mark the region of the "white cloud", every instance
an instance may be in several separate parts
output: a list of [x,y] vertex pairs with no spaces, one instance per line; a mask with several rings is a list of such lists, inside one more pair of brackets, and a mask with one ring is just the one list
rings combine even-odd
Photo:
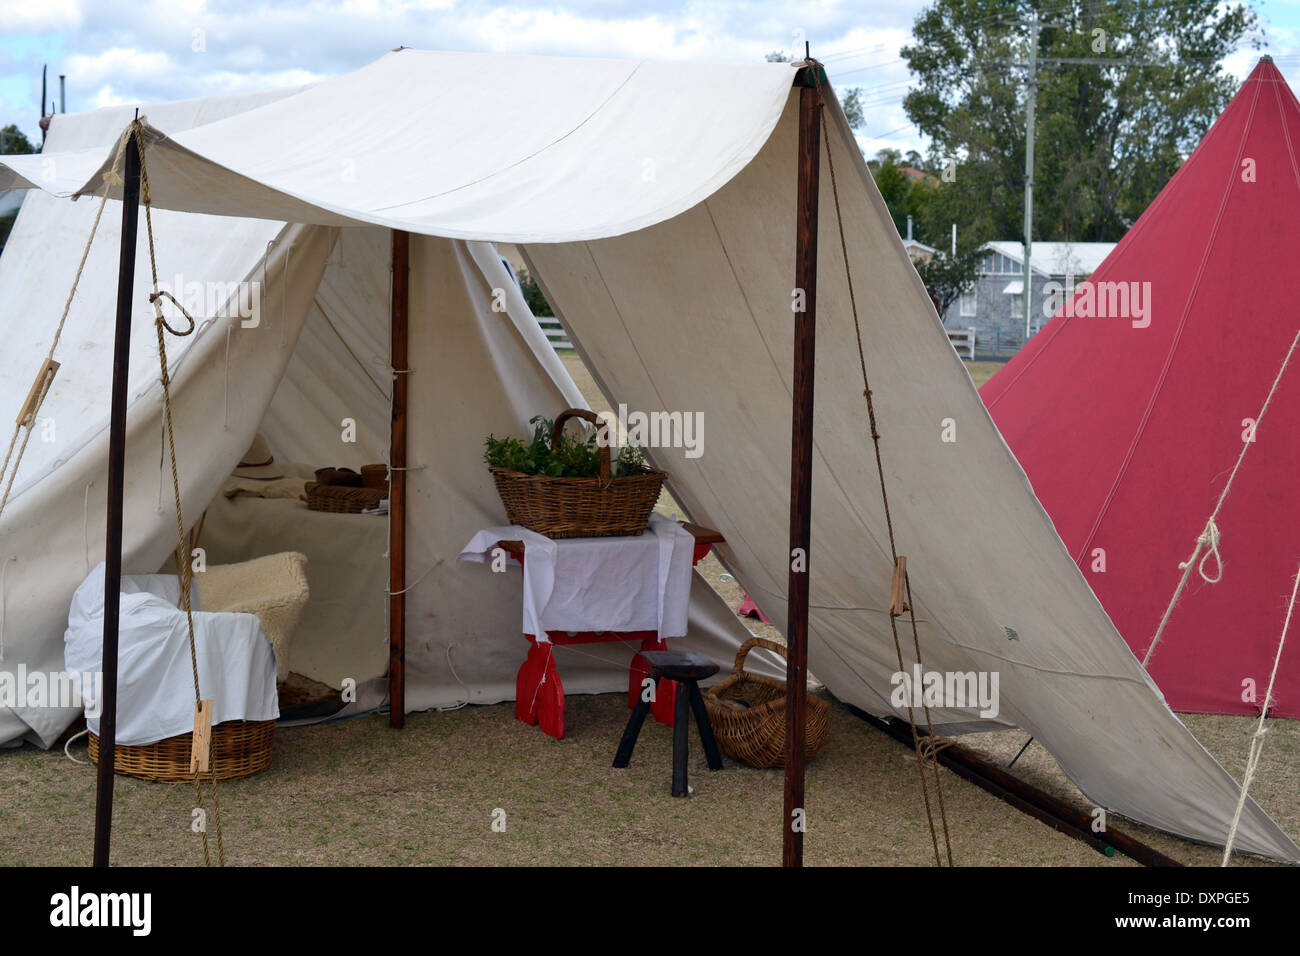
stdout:
[[66,60],[66,73],[70,83],[88,86],[111,80],[132,82],[143,80],[154,80],[174,74],[177,70],[177,65],[170,55],[160,52],[148,52],[136,49],[118,47],[93,55],[73,55]]
[[82,6],[79,0],[0,0],[0,33],[40,32],[50,30],[72,29],[78,27],[82,21]]
[[123,105],[129,101],[126,98],[115,93],[111,84],[105,84],[92,94],[91,99],[94,108],[100,108]]

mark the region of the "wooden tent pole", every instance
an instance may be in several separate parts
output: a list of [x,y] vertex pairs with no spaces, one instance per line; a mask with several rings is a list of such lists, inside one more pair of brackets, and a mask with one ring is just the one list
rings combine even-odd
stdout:
[[135,266],[141,162],[134,131],[130,131],[125,148],[123,194],[110,421],[105,556],[105,589],[102,658],[102,708],[100,718],[94,836],[93,864],[97,867],[109,866],[115,766],[119,622],[122,556],[125,451],[132,306]]
[[390,540],[389,544],[390,576],[389,588],[390,640],[389,672],[390,728],[404,728],[405,701],[406,505],[408,358],[409,261],[410,232],[392,230],[391,362],[393,370],[390,445]]
[[783,866],[802,867],[804,829],[806,822],[804,802],[810,530],[813,448],[815,307],[817,274],[818,182],[820,159],[820,96],[814,71],[822,68],[812,63],[799,73],[804,79],[800,89],[799,114],[795,273],[795,308],[789,556],[790,566],[788,594],[786,743],[783,836]]

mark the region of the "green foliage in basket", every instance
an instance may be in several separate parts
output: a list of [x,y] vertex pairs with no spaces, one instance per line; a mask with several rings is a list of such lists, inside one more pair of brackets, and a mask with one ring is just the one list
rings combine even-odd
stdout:
[[[516,471],[526,474],[553,477],[594,477],[599,474],[600,452],[597,442],[597,432],[593,429],[584,440],[565,431],[552,447],[553,420],[539,415],[529,421],[535,428],[531,441],[527,442],[514,437],[497,438],[490,434],[485,440],[484,460],[488,466]],[[636,446],[624,445],[610,465],[614,477],[641,472],[645,466],[644,453]]]

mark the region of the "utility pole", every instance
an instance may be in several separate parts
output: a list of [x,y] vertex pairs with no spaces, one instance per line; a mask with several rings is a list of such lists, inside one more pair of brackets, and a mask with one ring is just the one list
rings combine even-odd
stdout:
[[1011,66],[1027,68],[1026,108],[1025,201],[1024,222],[1023,297],[1025,343],[1032,335],[1032,272],[1031,268],[1033,213],[1034,159],[1038,70],[1045,65],[1082,65],[1102,67],[1112,66],[1135,67],[1168,65],[1158,61],[1127,58],[1075,57],[1037,57],[1041,27],[1070,27],[1067,23],[1042,23],[1035,9],[1029,24],[1030,38],[1028,62],[1002,58],[998,61]]
[[1034,150],[1038,56],[1040,23],[1036,9],[1031,20],[1027,87],[1026,112],[1027,136],[1026,140],[1023,278],[1022,299],[1024,310],[1025,333],[1024,340],[1026,344],[1031,336],[1032,297],[1031,293],[1032,283],[1031,261],[1033,217]]

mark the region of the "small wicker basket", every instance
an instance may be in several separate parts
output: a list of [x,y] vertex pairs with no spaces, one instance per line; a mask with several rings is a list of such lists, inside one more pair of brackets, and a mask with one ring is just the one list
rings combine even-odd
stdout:
[[[224,780],[249,776],[265,769],[271,760],[275,721],[227,721],[212,728],[213,772],[201,775],[203,780]],[[127,746],[118,745],[115,749],[114,768],[116,773],[158,782],[190,782],[194,776],[190,771],[191,733],[185,733],[147,745]],[[92,762],[99,763],[99,736],[89,733],[89,756]]]
[[[602,443],[599,450],[600,457],[599,476],[589,478],[553,477],[526,474],[508,469],[490,468],[509,521],[551,538],[640,535],[644,532],[668,472],[646,468],[642,474],[612,478],[609,445]],[[567,409],[558,416],[553,427],[553,445],[567,420],[577,417],[599,426],[600,419],[589,410]]]
[[338,513],[361,513],[366,510],[375,508],[385,495],[385,491],[369,488],[332,485],[310,482],[305,485],[308,510]]
[[[786,683],[771,678],[745,673],[743,667],[745,658],[754,647],[763,647],[785,657],[786,649],[780,644],[761,638],[752,638],[739,647],[731,674],[704,692],[703,697],[711,725],[721,751],[733,759],[757,768],[770,768],[784,763],[786,735]],[[807,698],[805,760],[812,760],[825,742],[829,727],[830,705],[825,699],[810,694]]]

